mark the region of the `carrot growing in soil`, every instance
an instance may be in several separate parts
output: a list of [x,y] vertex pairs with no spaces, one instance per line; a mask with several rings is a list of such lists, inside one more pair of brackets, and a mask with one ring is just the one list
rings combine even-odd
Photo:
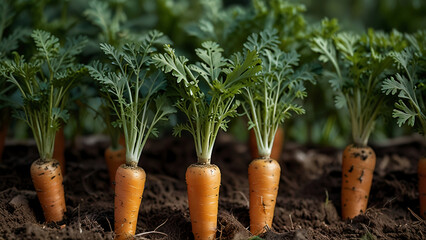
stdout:
[[110,137],[110,145],[106,150],[105,148],[104,156],[107,166],[110,179],[111,188],[115,190],[115,178],[117,169],[122,165],[126,163],[126,152],[124,135],[121,133],[122,129],[114,127],[113,123],[116,116],[112,115],[109,110],[111,108],[110,103],[104,103],[106,104],[101,106],[102,111],[102,115],[105,121],[107,130]]
[[[215,140],[220,129],[226,130],[230,118],[237,115],[236,109],[239,104],[235,100],[235,96],[240,93],[243,87],[251,84],[255,75],[260,69],[260,61],[255,50],[247,53],[244,59],[241,54],[236,54],[230,59],[226,59],[223,55],[223,49],[215,42],[208,41],[203,43],[201,48],[195,50],[196,54],[202,61],[195,64],[187,65],[188,59],[182,56],[176,56],[174,50],[166,44],[164,54],[158,54],[153,56],[154,63],[166,73],[171,72],[176,81],[171,83],[178,95],[176,106],[186,115],[188,123],[177,125],[174,130],[174,135],[180,135],[183,130],[190,132],[194,140],[197,157],[197,163],[191,165],[187,168],[186,175],[189,209],[194,239],[215,239],[217,225],[218,199],[221,176],[219,168],[210,161]],[[204,85],[208,89],[200,89]]]
[[324,71],[323,76],[330,81],[331,87],[336,93],[335,103],[338,108],[346,106],[349,112],[352,129],[353,144],[348,145],[343,152],[342,171],[341,203],[343,219],[351,219],[366,211],[375,165],[376,157],[374,151],[367,145],[370,134],[373,130],[376,119],[385,104],[385,95],[381,93],[381,87],[392,66],[392,61],[389,55],[390,51],[403,48],[405,43],[401,34],[395,31],[389,34],[377,33],[370,29],[367,34],[359,35],[351,33],[340,33],[312,38],[312,50],[320,54],[319,60],[325,63],[330,62],[334,71]]
[[136,230],[138,215],[143,193],[146,177],[145,171],[137,166],[143,149],[150,134],[157,135],[156,124],[161,120],[166,120],[166,116],[176,111],[169,105],[165,96],[158,93],[165,87],[165,79],[160,70],[156,70],[151,63],[151,56],[156,50],[155,45],[165,43],[166,37],[158,31],[151,31],[138,42],[124,44],[123,48],[117,49],[111,45],[102,43],[100,47],[110,60],[112,64],[106,65],[96,61],[88,67],[90,75],[99,83],[117,119],[113,124],[122,128],[124,133],[126,154],[126,163],[118,167],[115,176],[114,221],[114,230],[116,234],[116,239],[125,239],[132,238]]
[[81,52],[87,41],[84,37],[74,38],[67,40],[64,46],[60,46],[59,39],[47,32],[40,30],[34,30],[32,34],[36,47],[36,52],[28,63],[23,56],[16,54],[14,60],[6,62],[5,67],[7,71],[2,71],[11,83],[18,88],[23,100],[22,111],[15,114],[28,123],[33,133],[40,157],[31,166],[31,176],[47,222],[62,220],[66,211],[62,181],[63,179],[58,161],[52,158],[54,149],[55,135],[60,126],[61,122],[67,120],[68,115],[65,109],[66,103],[64,97],[77,79],[85,72],[85,68],[81,65],[75,63],[75,56]]
[[53,159],[55,159],[59,162],[61,169],[62,174],[64,177],[65,173],[65,142],[64,127],[62,126],[60,126],[59,130],[56,132],[55,137],[54,150],[53,155]]
[[115,123],[117,119],[115,115],[111,113],[111,108],[113,108],[108,100],[108,96],[104,94],[101,90],[99,93],[101,102],[100,107],[99,105],[98,110],[89,105],[86,106],[97,114],[95,116],[101,116],[106,126],[107,133],[108,133],[110,141],[110,145],[105,149],[104,153],[104,157],[107,168],[109,174],[110,182],[110,186],[114,191],[115,187],[115,180],[116,172],[119,166],[126,163],[126,152],[124,135],[121,132],[123,131]]
[[[98,41],[105,43],[107,43],[116,48],[121,48],[127,42],[139,35],[138,33],[127,24],[125,24],[127,18],[126,13],[120,3],[111,7],[106,1],[90,1],[87,8],[84,13],[86,17],[98,30]],[[126,160],[126,149],[124,136],[121,127],[113,124],[116,119],[115,114],[111,114],[110,110],[112,107],[108,101],[102,103],[99,111],[93,109],[97,114],[103,118],[107,132],[110,138],[110,144],[106,150],[105,148],[104,156],[110,178],[111,188],[114,189],[115,176],[118,168],[121,164],[125,164]],[[108,99],[101,90],[99,94],[102,99]],[[121,34],[125,32],[127,34]]]
[[[422,133],[425,137],[425,144],[426,142],[426,79],[424,78],[426,71],[426,31],[423,30],[411,35],[407,35],[410,46],[402,51],[390,53],[392,57],[397,64],[399,72],[395,75],[385,80],[382,89],[387,95],[394,95],[398,94],[398,100],[395,104],[392,117],[397,118],[398,125],[408,124],[409,126],[417,128],[419,133]],[[423,155],[418,164],[418,180],[420,207],[420,214],[423,219],[426,219],[426,156]]]
[[279,126],[286,119],[291,117],[291,113],[302,114],[305,110],[294,102],[298,99],[303,99],[307,94],[303,85],[305,81],[313,81],[313,77],[310,73],[307,68],[303,67],[296,71],[295,70],[299,62],[299,55],[294,51],[286,53],[280,50],[278,46],[280,42],[276,30],[266,30],[258,34],[252,34],[244,45],[244,48],[248,51],[257,51],[262,61],[262,70],[258,75],[258,82],[254,85],[244,88],[243,92],[244,100],[242,105],[245,114],[248,118],[249,127],[255,134],[259,157],[254,159],[250,164],[248,169],[250,201],[250,230],[252,234],[257,235],[262,233],[268,229],[272,228],[273,218],[281,172],[281,168],[276,159],[271,158],[271,154]]

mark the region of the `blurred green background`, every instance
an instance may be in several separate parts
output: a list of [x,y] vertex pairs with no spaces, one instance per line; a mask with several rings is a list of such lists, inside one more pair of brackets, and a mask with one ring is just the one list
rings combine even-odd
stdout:
[[[324,18],[337,19],[341,29],[359,32],[364,32],[369,28],[386,31],[394,29],[403,32],[411,33],[426,27],[426,1],[418,0],[303,0],[299,1],[267,0],[202,1],[190,0],[107,0],[103,1],[71,0],[6,0],[2,4],[1,17],[12,23],[2,30],[4,37],[12,33],[15,28],[32,29],[40,28],[51,32],[61,39],[73,35],[88,35],[90,42],[79,61],[86,64],[100,56],[99,43],[104,42],[119,46],[128,39],[134,40],[151,29],[158,29],[166,34],[178,51],[192,58],[193,49],[200,46],[202,40],[214,40],[219,42],[229,54],[238,49],[250,33],[258,31],[270,25],[280,30],[283,50],[297,49],[305,63],[312,63],[314,70],[316,58],[309,49],[306,40]],[[350,141],[350,125],[345,111],[335,111],[333,95],[327,82],[318,81],[316,85],[308,85],[308,96],[303,103],[307,114],[300,116],[296,116],[285,124],[286,141],[296,141],[303,144],[342,147]],[[77,135],[87,135],[106,131],[101,116],[91,109],[99,109],[101,104],[96,87],[93,80],[86,77],[78,87],[73,90],[70,97],[74,100],[70,111],[72,116],[65,129],[66,137],[71,138]],[[377,122],[371,141],[382,142],[394,137],[411,134],[412,130],[408,128],[399,128],[394,119],[390,118],[391,108]],[[30,133],[24,122],[14,121],[8,138],[23,139],[30,137]],[[232,121],[230,131],[241,141],[245,141],[248,135],[246,129],[245,120],[240,118]],[[27,38],[16,51],[23,54],[33,51],[31,43]],[[171,117],[171,126],[180,119]],[[170,126],[165,126],[165,135],[170,133]],[[3,7],[8,3],[8,8]]]

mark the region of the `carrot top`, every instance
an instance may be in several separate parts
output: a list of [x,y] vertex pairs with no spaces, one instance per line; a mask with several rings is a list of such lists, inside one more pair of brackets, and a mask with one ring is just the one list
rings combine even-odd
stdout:
[[8,71],[2,71],[8,80],[18,88],[23,100],[22,105],[23,112],[17,112],[17,117],[25,121],[30,127],[33,133],[40,156],[41,160],[51,159],[53,154],[55,135],[60,126],[61,122],[68,120],[68,114],[65,109],[67,94],[70,89],[77,78],[79,78],[86,71],[83,65],[75,63],[75,56],[81,53],[87,41],[85,37],[80,37],[68,39],[63,47],[59,42],[59,39],[47,32],[40,30],[34,30],[31,36],[35,42],[36,48],[36,52],[28,62],[20,54],[14,53],[14,61],[6,61],[4,66]]
[[98,61],[93,62],[88,68],[91,76],[99,83],[117,118],[114,125],[121,127],[124,133],[126,144],[126,163],[135,167],[138,163],[144,146],[150,134],[157,135],[157,131],[155,125],[161,120],[165,120],[167,115],[175,112],[174,108],[168,104],[167,97],[163,94],[157,95],[158,92],[165,87],[165,79],[161,71],[154,69],[151,62],[151,56],[156,50],[155,45],[166,41],[165,36],[160,32],[154,30],[145,35],[140,42],[130,43],[126,43],[122,48],[118,49],[109,44],[102,43],[100,46],[111,62],[111,64],[103,64]]
[[411,35],[405,35],[410,44],[407,48],[399,52],[392,52],[390,55],[397,64],[399,71],[396,75],[386,79],[382,87],[383,92],[387,95],[391,94],[394,95],[398,93],[398,102],[395,103],[395,108],[393,111],[393,117],[397,118],[397,122],[399,126],[406,123],[410,126],[414,126],[417,118],[420,131],[426,138],[426,79],[424,78],[426,69],[426,31],[424,30]]
[[253,85],[244,88],[243,92],[244,100],[242,105],[245,113],[249,120],[249,129],[253,129],[255,134],[260,157],[269,157],[271,153],[273,143],[276,132],[279,126],[286,119],[290,117],[292,112],[299,114],[304,113],[304,109],[296,103],[296,99],[302,99],[308,95],[303,84],[307,80],[313,82],[313,77],[306,67],[302,67],[296,71],[295,70],[299,63],[299,56],[295,51],[287,52],[280,50],[278,36],[276,30],[266,30],[258,34],[252,34],[244,45],[244,48],[248,51],[257,51],[262,61],[262,69],[258,75],[258,81]]
[[354,143],[359,146],[366,146],[370,135],[373,130],[376,118],[383,107],[385,102],[385,96],[381,91],[381,87],[384,81],[391,72],[393,63],[389,53],[392,51],[399,51],[403,49],[406,44],[401,33],[394,31],[389,34],[381,32],[374,32],[371,28],[368,32],[360,35],[350,32],[331,33],[329,36],[320,36],[314,37],[311,41],[311,49],[320,54],[319,60],[325,63],[331,62],[333,70],[324,70],[323,77],[329,80],[332,88],[336,93],[335,103],[338,108],[346,106],[349,111],[352,129],[352,135]]
[[188,117],[188,122],[183,124],[177,125],[174,130],[174,135],[179,135],[184,130],[188,131],[192,134],[199,163],[210,163],[211,156],[215,140],[220,128],[226,131],[229,118],[237,115],[236,109],[240,103],[234,98],[246,86],[252,84],[257,73],[261,69],[260,62],[256,51],[249,51],[244,58],[241,54],[235,54],[229,60],[223,56],[223,49],[215,42],[208,41],[202,43],[202,47],[195,50],[196,54],[202,61],[195,64],[188,65],[188,59],[183,56],[176,56],[174,50],[168,45],[164,45],[165,53],[153,55],[153,60],[155,64],[167,73],[171,72],[175,79],[171,84],[177,92],[180,99],[179,99],[175,106],[182,111]]

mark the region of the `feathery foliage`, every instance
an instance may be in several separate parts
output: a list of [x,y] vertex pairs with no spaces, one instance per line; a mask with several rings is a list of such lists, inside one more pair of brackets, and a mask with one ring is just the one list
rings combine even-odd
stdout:
[[323,74],[324,78],[328,79],[332,89],[336,92],[335,103],[338,108],[346,106],[348,108],[351,120],[353,141],[357,145],[362,146],[366,146],[370,135],[373,130],[375,121],[384,104],[385,96],[381,92],[381,86],[388,75],[391,74],[390,69],[392,65],[392,60],[389,54],[392,51],[397,51],[402,49],[406,44],[401,33],[394,31],[389,34],[374,32],[371,28],[366,34],[358,35],[354,33],[344,32],[332,34],[330,39],[321,36],[313,37],[311,44],[312,51],[319,53],[319,61],[326,63],[331,62],[333,70],[325,70]]
[[[126,161],[128,165],[136,166],[140,158],[144,146],[150,134],[157,135],[157,131],[155,125],[161,120],[166,120],[167,115],[175,112],[175,109],[169,105],[165,95],[158,95],[158,92],[164,88],[166,83],[164,76],[161,71],[153,68],[151,56],[156,50],[155,44],[163,44],[166,39],[162,33],[157,31],[151,31],[140,42],[124,44],[123,49],[118,49],[109,44],[102,43],[100,47],[110,60],[110,64],[103,64],[97,61],[88,66],[90,75],[100,84],[105,95],[118,119],[112,124],[119,126],[123,129],[126,143]],[[155,108],[152,112],[151,107]]]
[[236,50],[241,50],[241,46],[252,32],[259,32],[265,29],[269,29],[274,28],[279,30],[279,45],[281,49],[294,49],[302,47],[301,42],[305,41],[307,32],[307,28],[306,21],[303,14],[306,10],[305,6],[302,4],[293,3],[287,0],[254,0],[246,7],[233,6],[224,7],[221,0],[205,0],[201,2],[204,13],[200,19],[187,25],[186,30],[190,35],[195,36],[203,41],[209,40],[217,42],[225,47],[225,51]]
[[59,39],[47,32],[40,30],[34,30],[31,36],[36,46],[36,51],[32,57],[28,62],[23,57],[14,52],[14,59],[5,62],[2,71],[5,77],[18,88],[23,100],[22,107],[23,111],[17,112],[17,116],[27,122],[32,130],[38,149],[41,160],[51,159],[53,154],[54,140],[56,132],[60,126],[60,122],[68,120],[68,115],[66,109],[66,97],[68,92],[78,78],[85,73],[85,67],[76,63],[75,57],[82,51],[87,41],[84,37],[80,37],[69,39],[68,38],[64,46],[60,46]]
[[410,46],[399,52],[395,51],[390,54],[398,67],[399,71],[396,75],[385,80],[382,87],[383,92],[387,95],[398,95],[398,102],[395,103],[395,108],[393,111],[393,117],[397,118],[397,122],[399,126],[406,124],[410,126],[414,126],[417,118],[419,122],[419,130],[426,136],[426,78],[424,78],[426,71],[426,31],[422,30],[412,35],[407,35],[407,38],[410,43]]
[[230,59],[223,57],[223,50],[217,43],[210,41],[202,43],[202,48],[195,49],[196,55],[202,60],[194,64],[188,64],[188,59],[183,56],[175,56],[175,50],[168,45],[164,45],[165,53],[161,54],[157,54],[153,56],[154,63],[166,73],[171,73],[175,80],[171,84],[177,92],[179,99],[175,106],[184,113],[188,119],[186,123],[176,126],[173,134],[178,135],[185,130],[191,133],[194,139],[196,151],[199,163],[210,163],[212,151],[217,134],[220,129],[226,131],[228,124],[229,118],[237,116],[237,109],[239,102],[235,100],[235,96],[240,93],[244,87],[250,85],[254,82],[257,72],[261,69],[260,62],[256,51],[249,51],[244,58],[239,54]]
[[[13,8],[10,6],[9,1],[5,1],[0,4],[0,71],[5,71],[5,68],[1,67],[4,63],[10,59],[12,51],[15,51],[18,47],[18,43],[22,42],[26,37],[30,35],[30,31],[24,28],[16,28],[12,30],[7,36],[5,35],[6,31],[12,23],[16,14]],[[11,99],[12,92],[13,89],[11,84],[7,82],[7,78],[0,74],[0,126],[9,117],[8,110],[13,107],[14,103]]]
[[299,63],[299,56],[295,51],[285,52],[279,49],[279,42],[276,30],[266,30],[257,34],[252,34],[244,45],[245,50],[252,51],[257,51],[262,61],[262,69],[258,76],[258,81],[253,85],[244,88],[243,92],[244,100],[242,105],[245,113],[249,120],[249,129],[253,129],[256,137],[259,155],[262,157],[269,157],[276,132],[279,126],[286,119],[291,117],[291,113],[304,114],[304,109],[296,103],[296,99],[302,99],[308,95],[304,86],[304,81],[309,81],[313,82],[313,77],[309,70],[305,67],[295,70]]

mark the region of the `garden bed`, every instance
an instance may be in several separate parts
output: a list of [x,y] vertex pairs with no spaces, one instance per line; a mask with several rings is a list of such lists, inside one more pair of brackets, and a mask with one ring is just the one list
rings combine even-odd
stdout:
[[[265,239],[356,239],[375,236],[380,239],[426,239],[426,223],[418,218],[417,162],[425,148],[421,143],[421,138],[412,137],[392,141],[385,145],[373,145],[377,155],[377,162],[367,212],[351,221],[342,221],[339,216],[340,208],[341,150],[332,148],[309,147],[287,142],[280,160],[282,173],[274,220],[273,229],[261,237]],[[43,224],[43,215],[32,184],[29,172],[31,162],[37,158],[37,149],[33,142],[8,142],[0,166],[0,239],[113,239],[113,192],[109,186],[109,177],[103,157],[103,151],[108,145],[106,136],[96,136],[76,139],[74,146],[68,146],[66,153],[67,164],[64,182],[67,211],[65,221],[55,224]],[[186,167],[196,162],[192,139],[188,137],[178,138],[166,137],[156,140],[150,140],[145,147],[140,164],[148,174],[136,231],[137,239],[193,239],[187,203],[185,176]],[[222,183],[220,191],[217,239],[248,239],[250,235],[247,229],[249,225],[247,168],[250,158],[246,144],[238,142],[227,134],[220,134],[213,155],[213,162],[220,167],[222,174]]]

